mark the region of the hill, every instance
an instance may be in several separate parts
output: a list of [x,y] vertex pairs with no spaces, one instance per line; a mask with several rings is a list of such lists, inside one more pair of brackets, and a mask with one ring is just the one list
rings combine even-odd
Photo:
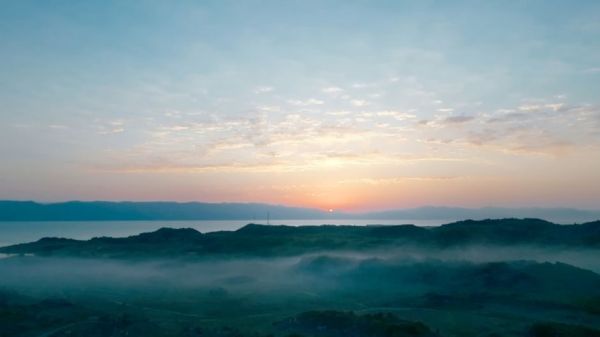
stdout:
[[365,251],[407,246],[427,248],[444,248],[471,245],[501,246],[522,245],[553,247],[589,248],[594,249],[600,248],[600,221],[576,225],[560,225],[537,219],[499,219],[501,220],[464,221],[447,224],[439,227],[419,227],[411,225],[385,226],[273,226],[250,224],[236,231],[213,232],[204,234],[192,229],[181,229],[163,228],[151,233],[145,233],[125,238],[114,238],[100,237],[85,241],[60,238],[44,238],[36,242],[15,245],[0,248],[0,253],[11,254],[23,254],[104,257],[186,256],[234,255],[249,256],[282,256],[297,255],[322,251]]

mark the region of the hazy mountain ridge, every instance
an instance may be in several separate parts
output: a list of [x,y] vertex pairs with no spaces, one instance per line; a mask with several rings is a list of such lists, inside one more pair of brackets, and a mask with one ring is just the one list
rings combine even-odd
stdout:
[[240,203],[164,202],[144,202],[74,201],[58,203],[41,203],[30,201],[6,201],[0,201],[0,221],[99,221],[122,220],[244,220],[253,219],[262,221],[268,218],[275,220],[308,219],[367,219],[371,220],[420,219],[477,219],[514,217],[521,218],[541,218],[555,221],[582,222],[600,219],[600,210],[588,210],[565,208],[499,208],[495,207],[473,208],[445,207],[423,207],[385,211],[356,213],[321,210],[317,209],[255,203]]

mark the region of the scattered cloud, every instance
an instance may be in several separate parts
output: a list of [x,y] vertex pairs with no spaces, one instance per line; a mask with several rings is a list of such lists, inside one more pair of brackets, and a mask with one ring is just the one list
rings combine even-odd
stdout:
[[[552,100],[531,100],[515,106],[486,112],[481,107],[473,108],[458,104],[466,113],[456,114],[454,108],[439,108],[443,100],[426,100],[431,116],[425,119],[425,107],[402,110],[380,110],[371,107],[376,105],[362,99],[352,99],[348,102],[358,109],[344,110],[330,110],[319,107],[326,102],[318,98],[294,99],[285,101],[291,106],[266,105],[257,106],[246,115],[224,118],[215,113],[188,117],[188,123],[179,118],[176,123],[160,123],[152,130],[150,138],[139,144],[115,153],[113,158],[101,160],[114,164],[109,170],[133,172],[297,172],[354,166],[399,165],[426,160],[442,160],[434,154],[430,159],[418,154],[424,151],[442,151],[449,155],[443,159],[462,161],[470,154],[483,149],[501,154],[563,156],[577,150],[577,146],[600,134],[600,108],[590,105],[569,105],[553,96]],[[124,120],[98,122],[98,133],[105,134],[124,132]],[[343,90],[336,87],[322,88],[323,93],[337,93]],[[409,154],[398,155],[397,149],[410,149]]]
[[[477,115],[464,115],[448,116],[438,115],[431,119],[417,121],[417,125],[427,126],[421,130],[430,136],[424,137],[426,143],[438,146],[447,146],[458,149],[470,146],[519,155],[545,155],[555,157],[564,156],[589,146],[600,146],[600,111],[599,107],[592,105],[570,105],[563,102],[536,100],[535,102],[522,104],[512,108],[498,109],[490,113],[481,113]],[[460,124],[460,128],[452,127]]]

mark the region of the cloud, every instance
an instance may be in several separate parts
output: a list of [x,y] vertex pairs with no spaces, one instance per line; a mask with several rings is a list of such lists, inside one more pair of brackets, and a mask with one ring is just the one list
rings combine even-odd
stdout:
[[548,103],[544,104],[524,104],[519,106],[517,110],[528,112],[538,112],[548,110],[554,111],[558,111],[562,109],[564,107],[564,103]]
[[416,118],[416,115],[407,112],[390,110],[382,110],[384,111],[379,111],[375,112],[376,115],[382,117],[391,117],[395,119],[400,121],[405,120],[412,119]]
[[249,163],[233,162],[209,164],[190,164],[162,162],[164,163],[138,163],[131,165],[114,165],[108,164],[96,165],[94,169],[107,172],[126,173],[208,173],[215,172],[219,173],[246,172],[250,173],[269,172],[289,172],[301,170],[303,168],[298,168],[288,163],[283,164],[275,162],[267,163]]
[[[348,169],[355,166],[370,167],[377,165],[400,165],[423,162],[470,162],[472,159],[446,157],[407,155],[392,155],[374,151],[368,152],[328,151],[309,153],[290,153],[271,156],[259,155],[247,161],[240,159],[217,162],[187,162],[165,157],[142,161],[124,162],[125,161],[97,163],[90,168],[99,171],[125,173],[256,173],[274,172],[282,173],[316,171],[321,172],[325,169],[336,169],[341,168]],[[440,176],[436,177],[405,177],[404,180],[443,180],[454,179],[455,177]],[[130,159],[135,155],[129,155]]]
[[267,86],[260,86],[258,87],[257,87],[252,91],[256,94],[260,94],[272,92],[274,89],[273,87]]
[[126,123],[122,120],[115,120],[111,121],[97,124],[96,129],[97,127],[97,133],[103,135],[107,135],[112,134],[121,133],[125,131],[124,124]]
[[[516,112],[509,112],[507,113],[503,113],[503,114],[496,117],[489,118],[487,121],[489,123],[504,123],[508,122],[521,121],[529,117],[526,113]],[[507,110],[510,111],[515,111],[513,110]]]
[[331,111],[326,113],[329,115],[334,116],[345,116],[351,114],[351,112],[349,111]]
[[[400,164],[424,159],[397,155],[390,151],[406,140],[411,131],[407,126],[398,126],[393,122],[414,119],[414,115],[407,112],[385,110],[354,112],[337,111],[329,114],[341,118],[328,119],[303,113],[273,114],[259,113],[245,117],[224,119],[214,118],[204,121],[158,126],[152,134],[152,138],[143,143],[129,149],[113,153],[112,158],[102,158],[103,163],[111,163],[110,167],[97,164],[93,166],[103,170],[119,172],[234,172],[290,172],[359,165],[377,165]],[[387,118],[389,123],[380,123],[381,118]],[[357,118],[363,118],[362,124],[357,124]]]
[[464,178],[460,176],[402,176],[404,177],[380,178],[366,178],[346,179],[337,181],[338,184],[356,184],[379,185],[389,185],[404,184],[408,182],[415,181],[444,181]]
[[443,123],[450,124],[460,124],[464,123],[469,122],[475,119],[476,118],[472,116],[461,115],[457,116],[451,116],[444,119],[443,118]]
[[69,128],[68,126],[60,124],[52,124],[48,125],[48,128],[58,130],[64,130]]
[[459,125],[465,124],[474,120],[475,120],[475,116],[462,115],[450,116],[437,115],[431,120],[422,120],[418,121],[418,125],[425,126],[433,128],[444,128]]
[[302,100],[288,100],[288,103],[294,105],[298,106],[302,106],[321,105],[325,103],[325,102],[321,100],[313,98],[308,98],[310,99]]
[[577,110],[581,108],[580,106],[572,105],[568,105],[562,102],[545,103],[529,103],[520,105],[512,109],[501,109],[497,110],[492,114],[487,117],[487,123],[524,123],[536,120],[540,121],[564,118],[571,114],[576,113]]
[[184,125],[174,125],[172,126],[168,126],[162,127],[163,130],[168,131],[184,131],[189,129],[191,127]]
[[359,107],[363,107],[369,105],[369,102],[365,100],[355,99],[354,99],[349,102],[354,106]]
[[489,144],[497,140],[501,137],[496,130],[491,129],[487,129],[479,130],[470,132],[467,137],[467,141],[471,144],[481,146]]
[[[295,113],[282,116],[269,117],[265,114],[236,119],[208,121],[157,127],[152,138],[144,143],[125,151],[116,152],[113,158],[104,161],[115,163],[111,170],[118,170],[120,166],[125,172],[148,172],[154,170],[158,172],[175,171],[187,171],[200,172],[221,170],[248,171],[279,170],[284,171],[305,170],[325,165],[329,166],[345,163],[361,163],[360,155],[372,151],[367,148],[360,148],[365,140],[388,136],[385,130],[377,130],[357,127],[343,119],[326,122],[319,118],[309,117],[303,114]],[[346,152],[349,146],[355,146],[355,156],[339,155]],[[395,136],[396,141],[401,141],[402,137]]]
[[583,71],[586,73],[594,74],[596,73],[600,73],[600,67],[591,67],[593,68],[588,68]]
[[[472,147],[483,148],[504,153],[509,153],[519,155],[544,155],[556,157],[565,156],[589,147],[600,147],[600,138],[596,137],[600,134],[600,108],[594,105],[574,105],[559,101],[546,101],[538,99],[512,108],[499,109],[489,113],[481,113],[477,115],[443,116],[438,115],[432,119],[419,121],[417,125],[428,126],[420,131],[428,136],[424,137],[426,143],[438,146],[448,146],[455,149]],[[460,124],[460,128],[452,127]]]
[[479,131],[472,132],[467,136],[466,141],[470,144],[481,147],[485,147],[506,153],[521,154],[533,154],[557,156],[562,156],[567,154],[574,148],[574,144],[570,140],[561,139],[560,136],[545,130],[525,127],[514,127],[503,129],[491,129],[487,128]]
[[357,83],[353,83],[351,86],[352,88],[357,89],[365,88],[373,86],[373,84],[358,82]]
[[164,116],[169,117],[176,118],[180,118],[182,114],[180,111],[172,110],[168,111],[167,110],[164,114]]
[[261,111],[268,112],[277,112],[281,111],[281,107],[273,105],[259,105],[261,106],[257,106],[256,109]]
[[[146,133],[149,137],[136,145],[115,151],[98,160],[112,165],[109,170],[129,172],[293,172],[360,166],[391,166],[426,160],[439,160],[438,150],[448,154],[446,161],[474,158],[481,150],[519,155],[539,154],[553,156],[562,156],[578,150],[583,143],[587,146],[599,143],[600,125],[600,109],[592,105],[570,105],[553,97],[550,101],[537,100],[490,112],[465,110],[471,114],[453,114],[448,107],[443,114],[428,100],[433,117],[420,120],[416,109],[396,110],[381,110],[370,108],[365,101],[358,100],[358,109],[336,110],[298,108],[326,103],[316,98],[286,101],[292,106],[256,107],[245,115],[225,117],[215,114],[190,117],[189,122],[164,120]],[[98,123],[106,134],[124,129],[124,120]],[[405,149],[405,153],[399,154],[397,149]],[[105,169],[106,165],[91,165]]]
[[344,91],[342,90],[344,89],[337,87],[325,87],[327,88],[323,88],[322,91],[323,93],[332,94],[336,94]]
[[570,142],[565,140],[557,139],[550,137],[546,139],[537,139],[531,142],[521,142],[508,147],[506,150],[510,152],[522,153],[529,154],[538,154],[558,156],[562,156],[568,154],[572,150],[575,145]]

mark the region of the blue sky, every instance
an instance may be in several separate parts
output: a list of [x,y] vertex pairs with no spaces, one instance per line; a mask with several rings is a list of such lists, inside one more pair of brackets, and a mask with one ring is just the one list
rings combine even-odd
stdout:
[[600,199],[600,116],[598,92],[600,77],[600,3],[593,1],[454,1],[182,1],[175,4],[161,1],[1,1],[0,18],[0,198],[52,201],[73,199],[259,201],[330,208],[376,209],[434,204],[469,206],[566,206],[596,208]]

